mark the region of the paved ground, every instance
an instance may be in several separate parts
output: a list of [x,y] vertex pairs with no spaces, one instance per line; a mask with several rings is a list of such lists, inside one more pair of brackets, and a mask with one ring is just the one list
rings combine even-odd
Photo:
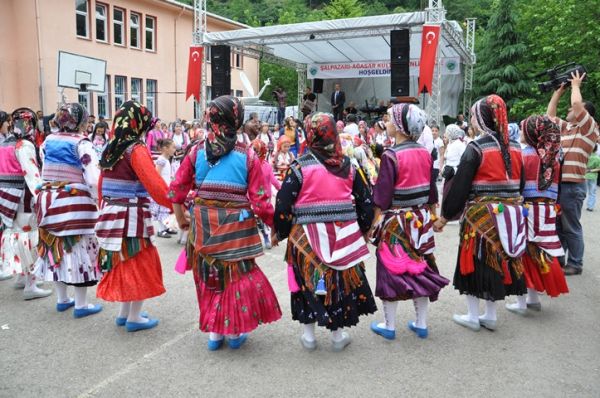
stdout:
[[[301,327],[290,319],[285,267],[282,263],[283,246],[268,252],[259,262],[278,294],[285,315],[281,321],[260,328],[251,335],[247,344],[237,352],[226,349],[211,353],[206,350],[206,336],[197,330],[198,312],[192,275],[178,275],[171,269],[180,249],[173,240],[159,240],[167,292],[164,296],[148,301],[145,308],[162,322],[156,329],[132,334],[113,325],[117,304],[106,303],[102,314],[75,321],[70,312],[58,314],[54,310],[54,297],[30,302],[22,301],[20,292],[13,289],[10,281],[0,283],[0,397],[97,397],[163,396],[167,397],[214,396],[361,396],[470,397],[474,396],[531,397],[600,397],[600,243],[600,213],[583,212],[587,244],[584,275],[568,279],[572,294],[556,299],[543,298],[543,312],[521,318],[499,307],[499,329],[494,333],[483,330],[475,334],[451,322],[452,313],[465,311],[464,300],[449,286],[430,310],[430,338],[419,340],[402,326],[413,317],[413,305],[408,302],[399,306],[397,340],[390,342],[372,334],[368,328],[370,321],[381,316],[366,317],[351,332],[354,341],[344,352],[336,354],[329,351],[329,337],[323,329],[318,332],[319,349],[311,354],[303,351],[298,340]],[[438,260],[442,273],[449,278],[453,274],[458,226],[448,226],[444,234],[438,237]],[[374,263],[372,259],[368,264],[368,276],[374,286]]]

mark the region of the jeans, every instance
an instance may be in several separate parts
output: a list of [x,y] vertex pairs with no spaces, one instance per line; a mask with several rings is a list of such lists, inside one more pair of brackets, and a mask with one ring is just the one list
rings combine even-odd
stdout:
[[281,128],[282,127],[284,126],[285,112],[286,107],[280,107],[278,108],[277,117],[277,122]]
[[562,213],[557,223],[557,230],[563,248],[568,255],[567,265],[572,267],[579,268],[583,268],[584,241],[582,226],[580,222],[582,208],[586,195],[586,181],[579,183],[561,183],[560,190],[559,203],[561,207]]
[[596,200],[596,198],[597,180],[593,179],[586,179],[587,191],[587,209],[589,209],[593,210],[595,206]]

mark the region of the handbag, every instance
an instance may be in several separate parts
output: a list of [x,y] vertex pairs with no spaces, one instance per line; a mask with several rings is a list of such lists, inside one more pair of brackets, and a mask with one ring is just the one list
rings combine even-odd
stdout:
[[449,180],[450,179],[455,175],[455,171],[454,167],[446,165],[442,171],[442,176],[445,180]]

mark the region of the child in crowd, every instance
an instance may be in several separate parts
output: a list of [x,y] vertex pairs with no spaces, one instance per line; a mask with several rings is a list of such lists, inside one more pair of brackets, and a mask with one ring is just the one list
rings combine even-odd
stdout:
[[[158,173],[163,179],[167,185],[171,182],[173,175],[170,159],[173,157],[176,151],[176,147],[172,139],[160,139],[157,144],[160,153],[159,157],[154,162]],[[151,200],[150,208],[153,221],[157,222],[158,226],[158,231],[157,236],[164,238],[169,238],[173,235],[177,234],[177,232],[167,226],[165,223],[171,213],[169,209],[160,205],[153,200]]]
[[295,159],[294,155],[290,152],[291,140],[286,136],[284,135],[279,138],[278,143],[277,151],[274,157],[273,165],[278,180],[283,181],[285,175],[291,164]]
[[[256,138],[252,143],[253,148],[260,161],[263,174],[265,181],[264,188],[271,201],[273,196],[272,190],[272,186],[275,186],[276,190],[279,191],[281,187],[281,183],[274,175],[273,170],[267,159],[268,149],[267,151],[267,146],[260,138]],[[263,236],[264,244],[267,249],[271,249],[271,231],[270,227],[258,219],[258,224],[259,230]]]

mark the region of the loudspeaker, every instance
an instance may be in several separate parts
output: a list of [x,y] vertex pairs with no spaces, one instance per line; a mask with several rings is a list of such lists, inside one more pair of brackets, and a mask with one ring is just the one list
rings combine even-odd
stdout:
[[314,79],[313,82],[313,92],[316,94],[322,94],[323,92],[323,79]]
[[395,30],[391,31],[390,50],[391,72],[391,97],[404,96],[409,96],[410,86],[410,32],[407,28],[400,30]]
[[212,81],[211,100],[223,95],[231,95],[231,51],[229,46],[221,45],[216,46],[211,46],[211,71]]

